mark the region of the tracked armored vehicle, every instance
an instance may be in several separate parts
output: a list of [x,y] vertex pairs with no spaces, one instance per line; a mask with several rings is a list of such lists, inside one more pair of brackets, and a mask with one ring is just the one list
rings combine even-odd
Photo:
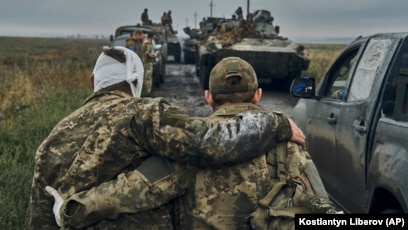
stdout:
[[199,29],[187,27],[183,28],[184,33],[190,37],[185,39],[183,45],[183,49],[184,63],[189,64],[195,64],[197,60],[198,50],[198,46],[202,41],[206,40],[217,27],[218,23],[225,20],[225,18],[217,17],[208,17],[203,19],[200,23]]
[[197,47],[200,42],[199,39],[199,30],[197,29],[190,29],[190,27],[186,27],[182,30],[190,37],[184,40],[183,45],[182,52],[183,50],[184,62],[186,64],[194,64],[196,61],[197,51]]
[[286,38],[279,35],[279,26],[273,26],[273,18],[268,10],[257,10],[246,19],[226,19],[218,23],[217,27],[211,35],[204,41],[199,44],[198,51],[196,69],[201,85],[203,89],[208,89],[209,75],[215,64],[225,57],[233,56],[237,56],[249,62],[254,68],[260,82],[269,82],[282,89],[288,89],[293,79],[300,76],[302,71],[307,69],[309,65],[309,59],[304,56],[304,47]]
[[170,29],[168,25],[164,26],[160,24],[152,23],[154,24],[148,25],[144,25],[148,28],[149,28],[158,33],[162,31],[165,31],[166,37],[167,52],[166,59],[167,61],[169,56],[172,56],[174,60],[172,60],[176,63],[180,63],[181,61],[181,45],[176,34],[177,32]]
[[171,30],[169,26],[167,25],[164,26],[160,24],[150,24],[152,25],[147,25],[145,26],[157,32],[164,30],[165,32],[166,30],[167,53],[167,57],[172,56],[174,60],[175,63],[180,63],[181,61],[181,45],[177,36],[177,31],[175,31]]

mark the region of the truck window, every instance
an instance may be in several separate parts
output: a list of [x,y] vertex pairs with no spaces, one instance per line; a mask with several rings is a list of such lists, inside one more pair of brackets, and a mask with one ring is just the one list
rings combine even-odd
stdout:
[[383,116],[392,117],[394,112],[395,103],[397,90],[397,82],[396,84],[397,79],[394,79],[391,83],[387,83],[385,86],[384,94],[382,100],[381,107],[381,111]]
[[347,94],[347,84],[352,73],[352,69],[359,49],[359,47],[356,47],[343,56],[341,60],[336,65],[332,71],[329,77],[329,82],[325,96],[333,99],[344,100]]
[[375,78],[376,74],[383,62],[385,56],[388,52],[391,46],[391,40],[387,39],[382,40],[380,39],[373,39],[369,41],[369,42],[359,62],[353,78],[348,96],[348,101],[357,101],[364,100],[368,97]]

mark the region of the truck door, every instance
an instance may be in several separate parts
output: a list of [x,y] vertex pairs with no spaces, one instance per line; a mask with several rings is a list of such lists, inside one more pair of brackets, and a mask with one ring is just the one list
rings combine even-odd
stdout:
[[319,94],[321,99],[312,103],[310,110],[310,116],[307,128],[310,132],[308,136],[308,149],[311,154],[329,194],[335,193],[337,188],[338,172],[336,158],[336,129],[342,104],[344,104],[345,90],[349,84],[352,73],[353,61],[359,52],[361,44],[357,44],[345,50],[327,72],[321,85]]
[[379,68],[382,66],[386,66],[392,57],[386,56],[395,53],[391,50],[396,48],[398,43],[393,43],[389,37],[380,38],[376,37],[369,40],[361,56],[355,66],[355,70],[352,78],[348,86],[343,93],[344,101],[341,105],[337,117],[336,132],[335,137],[336,141],[336,145],[335,149],[336,155],[335,159],[337,167],[337,171],[336,178],[337,182],[335,191],[330,191],[335,198],[351,212],[363,212],[365,199],[366,161],[367,140],[370,133],[371,123],[374,112],[379,90],[387,68]]

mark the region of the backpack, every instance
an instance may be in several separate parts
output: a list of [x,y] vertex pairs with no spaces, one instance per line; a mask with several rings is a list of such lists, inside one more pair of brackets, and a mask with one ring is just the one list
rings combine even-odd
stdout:
[[295,214],[306,214],[313,213],[315,214],[336,213],[335,208],[330,204],[328,196],[322,181],[316,167],[313,162],[309,154],[298,145],[289,141],[284,143],[279,143],[276,148],[276,152],[269,153],[268,157],[272,158],[273,153],[275,155],[277,174],[279,177],[279,182],[275,183],[269,190],[266,196],[259,201],[255,209],[247,219],[252,229],[268,230],[273,229],[294,229],[295,225]]

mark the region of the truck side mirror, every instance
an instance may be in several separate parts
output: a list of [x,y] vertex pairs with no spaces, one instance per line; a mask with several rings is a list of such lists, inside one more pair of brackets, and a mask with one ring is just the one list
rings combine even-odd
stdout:
[[315,94],[315,80],[314,78],[306,77],[298,77],[293,80],[290,89],[290,94],[295,97],[306,98],[310,98],[314,96]]

